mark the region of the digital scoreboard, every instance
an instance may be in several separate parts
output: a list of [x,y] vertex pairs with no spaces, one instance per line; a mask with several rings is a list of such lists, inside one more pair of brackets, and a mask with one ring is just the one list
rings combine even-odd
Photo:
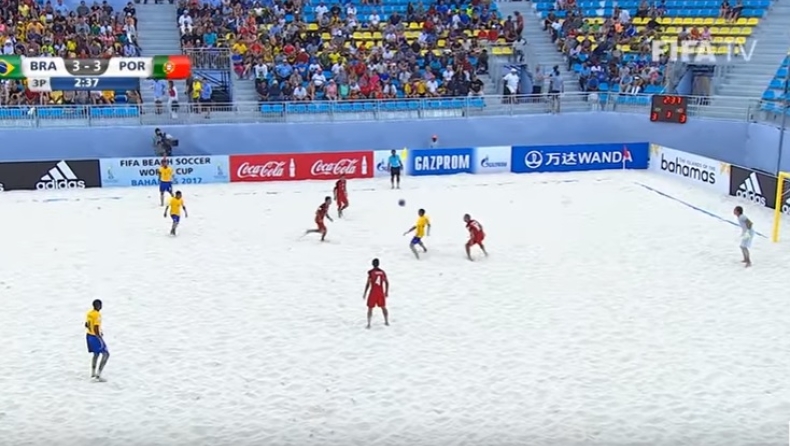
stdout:
[[656,94],[652,96],[651,102],[650,121],[655,122],[660,122],[686,124],[687,120],[688,97],[677,95]]
[[30,90],[35,92],[129,90],[139,89],[139,79],[152,79],[173,80],[189,78],[191,71],[191,64],[187,55],[165,56],[126,58],[92,59],[68,59],[44,57],[0,56],[0,79],[26,80]]

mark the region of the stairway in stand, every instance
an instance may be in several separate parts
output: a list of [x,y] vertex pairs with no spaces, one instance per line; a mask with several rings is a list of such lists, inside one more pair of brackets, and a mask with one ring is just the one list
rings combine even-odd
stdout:
[[[138,21],[138,42],[142,50],[142,56],[151,57],[158,55],[175,55],[182,54],[180,46],[180,35],[177,23],[177,7],[167,2],[160,4],[150,2],[146,4],[135,4]],[[141,94],[144,104],[150,105],[154,102],[152,82],[143,80],[141,84]],[[186,94],[186,85],[184,81],[175,81],[181,103],[185,103],[187,99]]]
[[[589,108],[582,98],[576,74],[569,70],[564,57],[557,49],[556,45],[552,44],[548,31],[543,31],[541,18],[536,13],[531,2],[510,2],[498,1],[497,6],[504,19],[509,15],[515,17],[516,10],[524,16],[525,21],[523,36],[527,41],[528,45],[527,54],[527,63],[532,73],[538,64],[545,74],[549,73],[554,65],[558,65],[564,82],[565,93],[569,93],[562,99],[562,108],[567,110],[571,106],[574,110],[578,107]],[[543,92],[548,92],[548,82],[543,87]]]

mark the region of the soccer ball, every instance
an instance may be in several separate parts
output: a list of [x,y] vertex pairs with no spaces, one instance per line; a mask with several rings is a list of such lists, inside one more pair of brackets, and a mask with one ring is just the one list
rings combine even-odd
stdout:
[[400,199],[398,202],[398,205],[402,207],[405,206],[406,203],[404,199]]

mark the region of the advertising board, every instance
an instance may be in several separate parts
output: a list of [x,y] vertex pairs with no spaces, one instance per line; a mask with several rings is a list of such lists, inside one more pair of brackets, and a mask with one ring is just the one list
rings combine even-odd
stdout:
[[683,180],[688,183],[703,187],[720,194],[727,195],[730,191],[730,164],[700,156],[679,151],[651,143],[650,152],[649,170]]
[[512,148],[511,172],[518,173],[561,172],[578,171],[628,169],[647,169],[649,156],[647,143],[632,143],[630,144],[589,144],[558,146],[517,146]]
[[[374,152],[374,160],[375,168],[374,177],[390,177],[390,166],[389,159],[392,154],[392,150],[379,150]],[[405,168],[408,161],[408,150],[406,148],[395,151],[401,161],[401,165]],[[405,174],[404,170],[402,167],[401,171],[401,175]]]
[[[142,157],[140,158],[113,158],[100,160],[101,182],[102,187],[120,187],[153,186],[158,184],[158,171],[163,158],[155,157]],[[173,185],[188,185],[214,183],[225,183],[229,181],[228,164],[228,156],[176,156],[167,159],[174,172]]]
[[478,147],[474,149],[474,165],[473,172],[477,174],[500,173],[506,173],[511,171],[511,146],[491,146],[487,147]]
[[472,160],[474,151],[472,148],[456,148],[452,149],[415,149],[409,151],[407,170],[410,175],[417,176],[440,175],[449,175],[463,173],[474,173],[474,168]]
[[360,178],[372,178],[375,170],[373,151],[357,152],[308,153],[288,154],[230,155],[230,181],[235,182],[294,181],[303,180],[332,180],[344,176],[349,179]]
[[81,189],[101,186],[99,175],[99,160],[78,160],[74,161],[58,160],[51,161],[19,162],[0,163],[0,191],[27,190],[37,190],[41,191],[54,190]]

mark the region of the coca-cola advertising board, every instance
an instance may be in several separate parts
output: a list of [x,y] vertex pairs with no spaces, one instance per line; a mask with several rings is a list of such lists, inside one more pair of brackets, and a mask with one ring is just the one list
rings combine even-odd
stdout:
[[297,154],[269,154],[247,155],[234,155],[230,157],[230,175],[231,182],[255,182],[301,180],[335,180],[344,175],[348,179],[359,178],[372,178],[375,170],[372,151],[360,152],[305,153]]

